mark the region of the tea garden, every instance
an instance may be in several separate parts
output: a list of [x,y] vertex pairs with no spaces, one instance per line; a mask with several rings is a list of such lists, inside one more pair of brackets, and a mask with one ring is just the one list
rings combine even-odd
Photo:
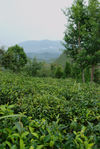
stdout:
[[17,74],[12,74],[8,72],[0,72],[0,149],[60,149],[100,149],[100,107],[99,92],[100,88],[98,84],[92,83],[78,83],[74,80],[69,78],[70,79],[64,79],[42,78],[30,77]]

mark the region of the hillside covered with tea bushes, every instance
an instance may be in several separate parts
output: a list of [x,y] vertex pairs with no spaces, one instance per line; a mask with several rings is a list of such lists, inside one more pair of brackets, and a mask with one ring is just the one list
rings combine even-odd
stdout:
[[79,83],[72,79],[62,79],[44,78],[26,77],[22,75],[16,74],[12,74],[8,72],[0,72],[0,149],[50,149],[99,149],[100,147],[100,103],[99,96],[100,86],[96,84],[92,83],[83,84]]

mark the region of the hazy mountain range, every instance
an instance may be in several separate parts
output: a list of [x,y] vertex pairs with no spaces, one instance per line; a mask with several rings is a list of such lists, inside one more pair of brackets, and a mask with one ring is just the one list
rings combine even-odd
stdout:
[[23,47],[25,52],[29,58],[33,58],[35,57],[39,60],[41,60],[50,61],[55,59],[59,57],[62,52],[64,48],[61,43],[61,41],[56,40],[58,41],[44,40],[39,40],[41,41],[35,40],[28,40],[30,41],[26,41],[19,43],[19,46]]

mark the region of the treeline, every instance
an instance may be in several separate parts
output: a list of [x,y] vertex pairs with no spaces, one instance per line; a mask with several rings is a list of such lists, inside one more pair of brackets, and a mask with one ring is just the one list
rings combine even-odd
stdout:
[[[39,62],[36,58],[30,59],[27,57],[23,49],[17,45],[11,47],[10,46],[6,52],[3,48],[0,48],[0,63],[2,70],[4,70],[5,72],[6,69],[11,71],[15,73],[20,73],[27,76],[38,77],[45,77],[62,78],[71,78],[75,79],[80,82],[81,80],[82,82],[81,76],[82,74],[80,66],[76,63],[71,61],[66,61],[66,63],[64,67],[63,66],[56,63],[47,64],[46,62]],[[85,80],[86,82],[90,81],[90,74],[91,69],[92,68],[88,67],[86,69],[85,67],[84,74]],[[99,83],[100,82],[99,77],[100,73],[98,69],[95,69],[94,78],[95,78],[94,81]]]
[[85,76],[85,72],[89,69],[91,68],[91,73],[90,77],[91,81],[94,81],[96,79],[94,75],[96,74],[95,70],[100,68],[99,63],[100,65],[100,4],[99,0],[88,0],[86,4],[86,1],[84,0],[75,0],[71,7],[63,11],[68,20],[68,24],[66,27],[66,29],[64,39],[64,47],[65,45],[67,55],[68,55],[72,58],[72,62],[73,64],[74,62],[81,71],[83,83],[86,79]]

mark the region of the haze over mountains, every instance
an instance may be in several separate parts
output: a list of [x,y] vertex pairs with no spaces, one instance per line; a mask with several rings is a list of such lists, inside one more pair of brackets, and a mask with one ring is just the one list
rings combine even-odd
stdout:
[[19,47],[20,46],[24,48],[24,50],[29,58],[33,58],[35,57],[39,60],[44,60],[49,62],[50,61],[55,59],[59,57],[62,52],[64,48],[61,43],[61,41],[57,40],[58,41],[46,40],[38,40],[40,41],[36,40],[31,40],[27,41],[19,43]]

